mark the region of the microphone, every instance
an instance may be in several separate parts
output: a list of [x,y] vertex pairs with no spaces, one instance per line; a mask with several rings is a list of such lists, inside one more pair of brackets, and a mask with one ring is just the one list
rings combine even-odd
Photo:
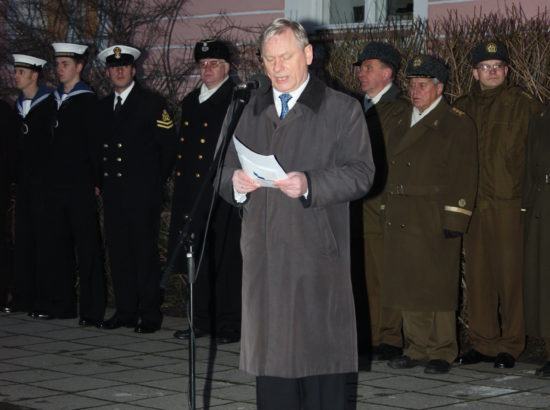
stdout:
[[271,82],[269,78],[262,74],[257,74],[252,76],[249,81],[240,84],[234,87],[235,92],[236,91],[244,90],[248,91],[252,91],[257,94],[263,94],[268,91],[271,86]]

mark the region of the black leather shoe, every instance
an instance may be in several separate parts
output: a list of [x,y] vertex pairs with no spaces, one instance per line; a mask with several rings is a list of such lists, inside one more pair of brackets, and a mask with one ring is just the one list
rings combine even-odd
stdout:
[[402,355],[398,357],[393,359],[388,362],[388,366],[394,369],[404,369],[413,368],[417,366],[422,364],[422,362],[411,358],[405,355]]
[[28,312],[28,316],[32,318],[38,318],[39,312],[37,311],[30,311],[32,312]]
[[134,331],[137,333],[143,333],[141,334],[149,333],[153,333],[160,329],[160,325],[153,324],[147,323],[141,323],[135,327]]
[[541,377],[550,377],[550,361],[548,361],[544,366],[540,368],[535,371],[535,375]]
[[382,343],[375,349],[373,349],[373,360],[377,360],[386,361],[391,360],[398,357],[402,355],[402,348],[383,343]]
[[228,344],[237,342],[240,340],[240,336],[227,334],[228,335],[221,335],[216,337],[216,344]]
[[130,328],[136,326],[136,323],[130,323],[122,321],[117,315],[114,316],[107,320],[102,322],[101,326],[98,326],[98,328],[111,330],[116,329],[121,327],[125,327]]
[[[190,329],[188,328],[189,329],[179,330],[175,332],[174,331],[173,337],[182,340],[187,340],[189,337],[190,333]],[[201,329],[195,329],[194,334],[195,334],[195,338],[198,338],[206,336],[210,333],[206,331]]]
[[483,354],[476,350],[472,348],[462,355],[457,358],[456,362],[461,365],[475,364],[482,362],[491,362],[495,360],[495,358]]
[[515,365],[515,358],[511,355],[508,353],[504,352],[500,352],[495,359],[494,363],[494,367],[502,369],[507,368],[513,368]]
[[10,306],[3,306],[0,310],[1,312],[9,314],[10,313],[12,313],[12,310]]
[[427,364],[424,370],[424,373],[429,374],[444,374],[449,372],[451,368],[451,364],[444,360],[438,359],[433,359],[435,360],[430,360]]
[[78,323],[80,325],[78,326],[87,327],[94,326],[100,328],[102,328],[101,325],[103,321],[99,320],[94,320],[86,318],[81,318]]

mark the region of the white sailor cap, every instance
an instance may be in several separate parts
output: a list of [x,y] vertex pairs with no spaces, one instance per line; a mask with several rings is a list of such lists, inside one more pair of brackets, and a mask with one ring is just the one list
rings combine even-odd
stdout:
[[107,66],[112,67],[127,65],[131,65],[140,57],[141,53],[138,49],[129,46],[123,45],[114,45],[105,49],[98,54],[99,60]]
[[46,60],[35,57],[29,55],[19,54],[12,54],[14,60],[13,67],[19,67],[31,69],[39,72],[46,63]]
[[54,48],[55,52],[55,57],[82,57],[87,50],[88,46],[84,45],[69,43],[52,43],[52,47]]

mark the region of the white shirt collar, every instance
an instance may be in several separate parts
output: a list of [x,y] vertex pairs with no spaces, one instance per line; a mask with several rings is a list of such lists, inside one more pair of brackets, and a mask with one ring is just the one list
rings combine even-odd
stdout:
[[123,92],[119,94],[119,93],[115,91],[114,95],[113,108],[113,110],[116,105],[116,103],[119,96],[121,97],[121,105],[123,105],[129,94],[135,85],[135,81],[132,81],[132,82]]
[[367,94],[365,94],[367,99],[372,99],[370,100],[374,103],[372,104],[377,104],[385,93],[390,89],[393,83],[391,82],[387,84],[376,96],[372,97]]
[[426,117],[428,113],[432,111],[441,101],[443,97],[441,94],[428,108],[421,113],[419,111],[416,107],[413,107],[413,110],[411,118],[411,127],[413,126],[422,119]]
[[217,85],[211,89],[207,89],[209,88],[204,83],[201,85],[199,97],[199,103],[202,103],[209,99],[229,78],[229,76],[226,76],[223,81],[222,81]]
[[[289,100],[288,104],[289,112],[293,108],[302,93],[307,85],[310,79],[309,72],[307,78],[296,90],[289,92],[285,92],[293,97]],[[274,88],[272,88],[273,92],[273,96],[276,110],[277,110],[277,115],[280,116],[282,108],[282,104],[279,95],[286,93],[278,91]]]

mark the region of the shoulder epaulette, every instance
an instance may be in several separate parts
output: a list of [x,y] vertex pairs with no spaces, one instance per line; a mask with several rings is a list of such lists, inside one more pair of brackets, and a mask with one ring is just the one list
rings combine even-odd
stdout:
[[456,107],[452,107],[452,112],[456,115],[460,117],[461,117],[466,114],[465,113],[465,112],[461,110]]

